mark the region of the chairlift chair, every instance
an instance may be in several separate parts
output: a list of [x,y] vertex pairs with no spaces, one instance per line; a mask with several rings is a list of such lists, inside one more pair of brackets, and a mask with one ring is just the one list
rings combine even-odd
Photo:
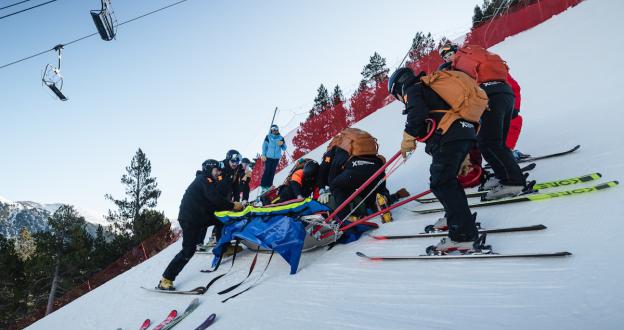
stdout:
[[110,0],[101,0],[101,10],[94,10],[90,11],[91,16],[102,39],[106,41],[110,41],[114,39],[116,34],[116,21],[111,6]]
[[42,83],[48,87],[61,101],[68,101],[67,97],[62,93],[63,82],[63,78],[61,75],[61,61],[63,45],[59,44],[53,48],[57,52],[58,56],[58,68],[50,64],[47,64],[44,70],[42,78]]

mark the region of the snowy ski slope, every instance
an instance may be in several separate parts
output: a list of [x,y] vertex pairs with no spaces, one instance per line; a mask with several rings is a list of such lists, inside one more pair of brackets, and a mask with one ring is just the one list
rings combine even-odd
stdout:
[[[250,291],[226,303],[215,293],[245,277],[252,254],[241,254],[231,273],[200,298],[200,307],[178,325],[177,329],[193,329],[212,313],[218,314],[213,328],[227,329],[619,329],[623,327],[624,286],[620,282],[624,268],[624,259],[620,246],[623,237],[624,189],[617,187],[608,191],[560,199],[478,209],[478,220],[486,227],[519,226],[543,223],[549,227],[546,231],[490,235],[488,240],[499,253],[572,251],[573,257],[541,259],[387,262],[370,262],[355,256],[356,251],[377,255],[418,255],[437,239],[374,241],[367,237],[349,245],[339,246],[329,251],[318,250],[303,255],[298,275],[288,275],[288,265],[277,256],[257,286]],[[596,172],[604,174],[600,182],[624,179],[624,147],[621,136],[624,95],[621,89],[621,61],[624,2],[589,0],[534,28],[491,48],[508,60],[513,75],[522,86],[524,127],[519,143],[520,150],[537,155],[560,151],[581,143],[581,149],[572,155],[541,161],[531,175],[532,180],[545,181]],[[195,297],[150,293],[138,287],[155,286],[170,259],[179,251],[180,241],[161,253],[31,326],[32,329],[137,329],[146,317],[159,323],[171,309],[183,309]],[[368,130],[380,140],[383,154],[389,156],[398,150],[404,118],[399,104],[395,102],[358,123],[358,127]],[[404,186],[414,194],[427,188],[429,158],[420,145],[417,153],[388,180],[391,191]],[[434,222],[437,215],[416,215],[409,211],[419,207],[415,202],[395,212],[395,222],[380,227],[375,234],[415,233]],[[194,257],[175,282],[181,290],[205,284],[215,275],[199,273],[211,260],[205,254]],[[259,275],[269,255],[261,255],[251,282]],[[309,155],[319,160],[323,146]]]

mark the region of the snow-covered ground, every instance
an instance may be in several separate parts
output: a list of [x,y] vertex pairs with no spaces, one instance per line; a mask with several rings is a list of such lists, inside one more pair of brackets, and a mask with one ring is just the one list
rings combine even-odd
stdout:
[[[540,259],[391,262],[370,262],[355,256],[356,251],[388,255],[410,255],[422,253],[436,239],[416,239],[397,241],[375,241],[366,237],[352,244],[303,254],[298,274],[288,276],[288,265],[277,256],[257,286],[250,291],[226,303],[215,292],[241,280],[253,256],[242,253],[232,272],[200,299],[200,307],[179,325],[179,329],[193,329],[211,313],[218,313],[214,328],[229,329],[474,329],[621,329],[624,319],[624,287],[620,282],[624,268],[624,259],[618,245],[623,238],[624,189],[617,187],[608,191],[546,201],[478,209],[478,220],[486,227],[544,224],[549,228],[541,232],[490,235],[489,242],[498,252],[571,251],[574,255],[566,258]],[[532,180],[545,181],[601,171],[604,181],[621,179],[624,168],[624,146],[620,135],[624,98],[620,82],[623,69],[619,60],[624,46],[622,41],[624,2],[589,0],[533,29],[508,39],[492,49],[508,60],[512,73],[522,86],[525,125],[518,147],[524,152],[539,154],[560,151],[581,143],[581,149],[572,155],[541,161],[531,175]],[[158,323],[172,309],[182,310],[195,297],[157,294],[141,290],[139,286],[155,286],[167,264],[180,248],[179,242],[161,253],[31,326],[32,329],[137,329],[146,317]],[[404,118],[400,115],[401,105],[395,102],[360,122],[358,127],[368,130],[380,140],[382,153],[389,156],[398,150]],[[420,145],[417,153],[388,180],[391,190],[404,186],[413,193],[427,189],[429,158]],[[415,233],[435,221],[437,215],[418,216],[409,211],[420,206],[409,204],[395,212],[395,222],[381,226],[375,234]],[[209,265],[210,257],[198,254],[175,281],[181,289],[204,285],[215,276],[198,272]],[[258,276],[269,255],[261,255],[251,281]],[[319,148],[310,155],[318,160],[323,148]]]

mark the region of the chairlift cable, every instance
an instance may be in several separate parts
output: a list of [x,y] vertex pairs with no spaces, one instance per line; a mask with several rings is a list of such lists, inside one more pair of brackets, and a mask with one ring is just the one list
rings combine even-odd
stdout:
[[31,0],[24,0],[13,4],[2,7],[0,7],[0,11],[1,10],[15,6],[26,2],[33,1]]
[[[189,0],[181,0],[161,8],[152,11],[134,18],[125,21],[114,26],[116,27],[123,25],[139,19],[155,13],[174,6]],[[13,65],[44,54],[55,50],[52,48],[29,56],[12,62],[1,66],[0,65],[0,69]],[[98,31],[63,44],[62,45],[66,46],[83,40],[99,34]],[[51,0],[56,1],[58,0]]]
[[0,16],[0,20],[17,14],[34,9],[41,6],[54,2],[58,1],[59,0],[51,0],[44,3],[39,4],[25,9],[2,16]]

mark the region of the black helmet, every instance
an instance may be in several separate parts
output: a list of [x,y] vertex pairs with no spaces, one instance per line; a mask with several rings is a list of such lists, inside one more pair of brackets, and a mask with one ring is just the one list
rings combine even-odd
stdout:
[[204,173],[211,174],[213,168],[217,168],[221,170],[224,168],[224,163],[213,159],[208,159],[202,163],[202,170]]
[[226,155],[226,159],[227,161],[231,161],[238,164],[239,163],[241,162],[242,158],[241,154],[236,150],[232,150],[234,149],[230,150],[229,150]]
[[304,165],[303,170],[303,177],[307,179],[311,179],[316,178],[317,175],[319,170],[319,165],[316,161],[312,160],[310,160]]
[[241,163],[244,164],[251,164],[251,161],[247,158],[242,158],[242,159]]
[[410,78],[414,78],[414,72],[409,68],[398,68],[394,73],[393,73],[389,79],[388,84],[388,92],[396,98],[400,100],[400,96],[402,96],[403,92],[404,85]]

